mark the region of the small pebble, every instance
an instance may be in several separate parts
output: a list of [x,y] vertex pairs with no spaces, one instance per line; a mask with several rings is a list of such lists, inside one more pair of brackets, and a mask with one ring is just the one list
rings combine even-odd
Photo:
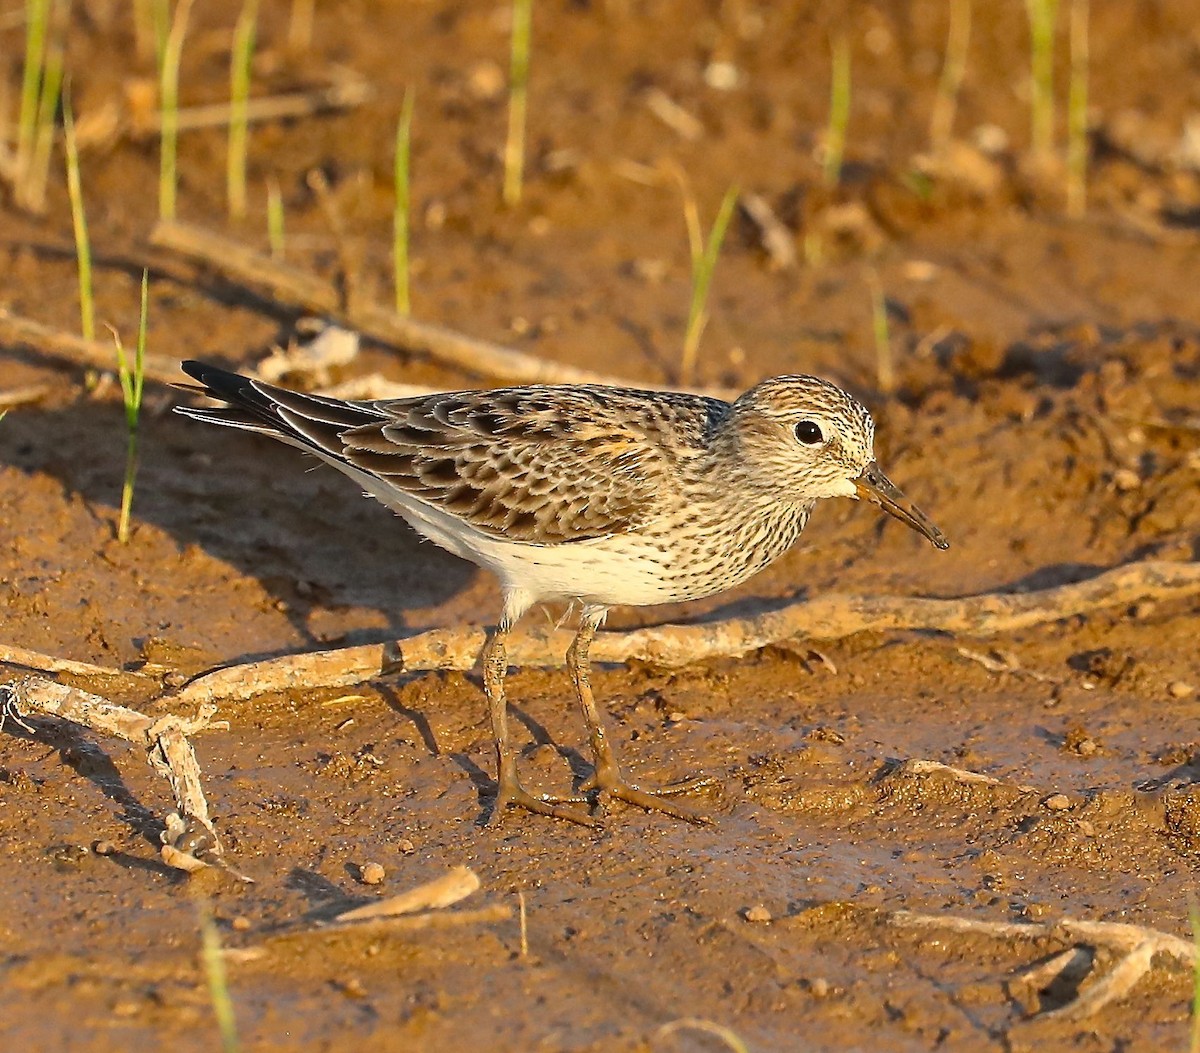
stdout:
[[677,723],[686,719],[686,714],[680,711],[672,711],[668,716],[668,720],[673,723]]
[[241,932],[248,931],[251,927],[251,923],[249,919],[244,916],[234,916],[230,921],[230,925],[233,930]]
[[1180,680],[1172,681],[1168,686],[1168,693],[1173,697],[1179,699],[1190,697],[1195,691],[1194,687],[1186,681]]
[[1141,483],[1141,479],[1137,472],[1127,468],[1121,468],[1114,472],[1112,481],[1115,488],[1118,492],[1126,492],[1134,490],[1140,487]]
[[414,842],[407,838],[402,838],[396,842],[396,849],[401,853],[407,855],[415,851],[415,847]]
[[808,981],[808,986],[809,990],[814,997],[820,998],[824,998],[829,994],[830,988],[829,982],[824,977],[817,977]]
[[722,61],[713,61],[706,67],[703,74],[705,83],[711,88],[722,91],[728,91],[737,88],[742,81],[742,73],[734,64]]
[[356,977],[350,977],[341,981],[339,985],[343,994],[348,998],[359,999],[366,997],[367,992],[365,987],[360,979]]
[[117,850],[116,846],[112,842],[105,840],[98,840],[93,846],[93,851],[96,855],[103,856],[107,856],[115,854]]
[[1078,824],[1078,828],[1081,834],[1088,837],[1096,837],[1096,827],[1091,821],[1085,820],[1081,820]]
[[1049,810],[1054,811],[1061,811],[1069,809],[1071,805],[1070,799],[1064,794],[1060,793],[1056,793],[1049,796],[1043,800],[1043,806]]
[[381,884],[384,880],[386,875],[383,866],[374,862],[369,862],[362,866],[360,872],[360,880],[367,885],[376,885]]
[[480,100],[491,100],[499,97],[506,85],[506,77],[500,66],[493,62],[485,61],[476,64],[470,71],[467,80],[467,88],[471,95]]
[[761,903],[747,909],[744,913],[744,917],[747,922],[756,923],[766,923],[772,920],[771,912]]

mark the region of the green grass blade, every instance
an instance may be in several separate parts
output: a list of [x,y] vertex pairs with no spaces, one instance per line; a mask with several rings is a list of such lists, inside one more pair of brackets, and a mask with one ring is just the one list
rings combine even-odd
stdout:
[[50,0],[26,0],[25,11],[25,52],[18,123],[18,137],[16,158],[18,178],[20,180],[30,164],[36,130],[39,99],[41,92],[50,7]]
[[1031,41],[1031,145],[1035,154],[1046,155],[1052,153],[1054,136],[1053,56],[1054,34],[1059,0],[1025,0],[1030,25]]
[[[33,136],[33,143],[26,170],[18,174],[23,178],[20,197],[24,206],[37,213],[43,211],[49,174],[50,160],[56,132],[55,118],[59,103],[64,70],[64,28],[51,36],[46,45]],[[55,14],[64,25],[69,15],[69,3],[65,3]]]
[[685,384],[691,381],[695,368],[700,340],[707,323],[707,300],[712,278],[719,255],[739,194],[737,186],[730,186],[722,200],[702,252],[698,255],[693,254],[692,292],[681,364],[681,378]]
[[148,311],[148,272],[143,270],[137,343],[132,364],[118,334],[113,332],[118,362],[118,376],[122,392],[127,429],[127,452],[117,536],[122,544],[129,540],[133,497],[138,465],[138,441],[139,423],[144,387],[144,372]]
[[406,89],[397,129],[395,150],[393,240],[393,266],[395,289],[395,307],[399,314],[406,315],[410,314],[410,277],[409,270],[410,210],[411,204],[410,173],[411,126],[416,94],[410,89]]
[[843,32],[834,39],[832,47],[832,58],[829,125],[826,133],[823,163],[823,176],[826,186],[836,186],[840,179],[845,147],[851,96],[851,71],[849,41]]
[[284,206],[279,181],[274,175],[267,180],[267,219],[268,235],[271,257],[276,260],[283,260],[285,252],[285,223]]
[[178,98],[179,73],[182,49],[193,0],[180,0],[175,12],[162,54],[160,66],[160,95],[161,115],[159,202],[159,213],[161,219],[174,219],[176,214],[177,176]]
[[248,142],[248,107],[251,66],[255,44],[258,9],[258,0],[245,0],[235,27],[231,60],[231,115],[228,134],[227,169],[227,198],[230,217],[234,220],[244,218],[246,211],[246,173]]
[[207,983],[224,1053],[238,1053],[240,1045],[233,1005],[228,986],[228,979],[218,931],[208,908],[203,906],[200,913],[202,956]]
[[511,207],[519,203],[523,186],[527,107],[527,92],[529,72],[532,11],[532,0],[513,0],[512,13],[512,39],[508,127],[504,155],[504,176],[503,201]]
[[69,99],[64,93],[63,108],[64,133],[67,159],[67,180],[72,216],[77,262],[82,336],[89,341],[95,339],[95,318],[92,275],[92,258],[82,191],[79,157],[72,111]]

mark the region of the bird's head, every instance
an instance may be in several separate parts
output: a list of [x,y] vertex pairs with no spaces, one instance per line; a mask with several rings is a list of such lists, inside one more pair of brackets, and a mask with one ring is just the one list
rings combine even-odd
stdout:
[[756,484],[794,499],[807,500],[834,497],[863,498],[874,503],[930,540],[937,548],[946,549],[949,543],[941,532],[884,474],[873,458],[874,423],[866,408],[840,387],[811,376],[795,375],[771,378],[748,391],[733,404],[726,421],[730,436],[738,447],[742,464]]

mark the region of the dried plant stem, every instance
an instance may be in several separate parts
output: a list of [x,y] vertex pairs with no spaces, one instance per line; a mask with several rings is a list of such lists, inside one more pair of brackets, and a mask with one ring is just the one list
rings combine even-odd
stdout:
[[312,48],[315,6],[315,0],[292,0],[287,35],[287,45],[290,52],[298,56],[307,56]]
[[228,280],[243,284],[277,300],[325,317],[368,338],[429,357],[473,375],[514,383],[596,383],[629,384],[628,380],[543,359],[468,336],[446,328],[396,314],[389,306],[356,303],[343,312],[336,287],[313,274],[265,258],[237,241],[192,225],[175,222],[159,222],[151,235],[151,244],[198,262]]
[[942,151],[953,133],[958,98],[965,73],[971,30],[972,0],[949,0],[949,24],[945,54],[930,121],[930,137],[931,149],[935,155]]
[[164,219],[174,219],[176,212],[177,179],[178,95],[179,74],[182,50],[193,0],[179,0],[162,53],[160,67],[160,94],[161,116],[159,200],[159,216]]
[[188,737],[204,729],[227,726],[213,721],[216,707],[202,706],[194,719],[169,716],[153,718],[73,687],[32,676],[0,686],[0,701],[4,712],[18,719],[34,713],[51,716],[145,747],[150,764],[170,783],[178,812],[167,817],[167,830],[164,836],[164,859],[173,853],[204,866],[204,859],[220,860],[222,848],[211,821],[200,779],[200,770]]
[[1093,1016],[1104,1007],[1125,996],[1150,969],[1155,955],[1163,954],[1194,966],[1198,960],[1197,947],[1193,942],[1161,931],[1124,923],[1092,921],[1068,918],[1042,923],[991,922],[979,919],[896,911],[888,916],[889,923],[897,927],[986,936],[1001,939],[1041,939],[1052,937],[1114,949],[1122,956],[1108,974],[1094,981],[1072,1000],[1059,1008],[1039,1014],[1036,1019],[1081,1020]]
[[519,203],[522,191],[524,167],[532,10],[532,0],[512,0],[512,33],[508,125],[504,154],[504,171],[503,200],[510,208]]
[[251,64],[254,52],[258,11],[258,0],[245,0],[235,26],[231,59],[231,116],[228,133],[227,170],[227,200],[231,219],[238,220],[245,216],[246,206],[248,130],[247,109],[249,95]]
[[[46,356],[86,368],[111,371],[113,366],[113,346],[111,342],[89,341],[75,334],[54,329],[43,324],[11,313],[0,307],[0,343],[13,347],[26,347]],[[144,359],[144,377],[157,383],[172,384],[184,379],[179,370],[177,359],[147,354]]]
[[415,98],[414,90],[406,89],[396,135],[394,170],[393,259],[396,313],[406,316],[410,313],[410,277],[409,273],[410,235],[410,160],[411,128]]
[[1067,213],[1074,218],[1082,217],[1086,209],[1088,150],[1089,30],[1089,0],[1072,0],[1070,14],[1071,69],[1068,106],[1068,154]]
[[[331,111],[358,107],[369,101],[374,93],[370,83],[356,79],[349,79],[338,83],[313,89],[247,99],[244,113],[248,124],[304,118]],[[215,103],[192,106],[177,110],[170,116],[170,123],[176,132],[188,132],[217,127],[227,127],[233,118],[233,110],[228,103]],[[134,138],[161,133],[167,121],[167,114],[164,110],[150,116],[128,130]]]
[[[622,633],[598,633],[591,650],[595,662],[642,661],[670,669],[716,658],[738,657],[770,645],[795,640],[839,639],[864,631],[931,630],[973,636],[989,636],[1151,598],[1163,599],[1200,595],[1200,563],[1140,562],[1121,566],[1084,581],[1032,592],[983,594],[955,599],[828,595],[749,617],[693,624],[655,626]],[[176,694],[176,702],[188,704],[248,699],[263,693],[303,688],[351,686],[388,673],[473,668],[486,638],[480,627],[430,630],[401,641],[298,654],[222,668],[198,677]],[[561,665],[573,634],[563,629],[528,627],[512,635],[508,652],[512,665],[552,667]]]

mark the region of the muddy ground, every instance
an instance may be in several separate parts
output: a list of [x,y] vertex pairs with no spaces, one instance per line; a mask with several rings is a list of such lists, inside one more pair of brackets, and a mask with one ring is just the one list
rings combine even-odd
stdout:
[[[1089,1018],[1041,1017],[1078,993],[1078,976],[1039,992],[1013,978],[1068,944],[910,931],[891,924],[897,909],[990,921],[1111,920],[1187,936],[1196,878],[1200,605],[1190,599],[1134,604],[982,641],[933,632],[864,634],[819,645],[827,663],[786,647],[669,672],[644,665],[598,669],[595,682],[628,769],[648,784],[712,774],[708,829],[614,806],[597,832],[522,814],[485,828],[493,762],[478,675],[453,672],[385,679],[354,689],[299,691],[223,706],[230,728],[196,738],[208,793],[232,864],[257,882],[180,875],[157,860],[167,790],[135,750],[41,719],[0,734],[0,1031],[7,1049],[212,1050],[220,1043],[199,955],[198,897],[209,901],[225,946],[266,948],[258,960],[230,964],[229,986],[245,1050],[717,1050],[715,1035],[659,1028],[682,1017],[714,1021],[759,1050],[1173,1050],[1188,1046],[1191,970],[1163,955],[1127,995]],[[1200,560],[1200,313],[1196,123],[1200,108],[1200,3],[1095,4],[1091,30],[1092,174],[1087,215],[1066,219],[1060,171],[1029,163],[1024,4],[977,4],[952,161],[920,167],[947,24],[943,2],[848,4],[587,0],[536,5],[526,195],[516,209],[499,206],[509,11],[496,3],[321,4],[306,53],[287,54],[288,3],[262,4],[255,94],[320,84],[342,66],[370,79],[375,101],[349,113],[258,126],[250,135],[250,217],[225,219],[223,131],[190,132],[180,140],[180,216],[265,248],[266,180],[278,178],[287,210],[287,259],[328,277],[349,254],[362,296],[389,296],[392,136],[405,86],[415,87],[413,303],[416,316],[553,359],[656,384],[675,381],[690,284],[683,211],[668,159],[688,174],[706,224],[730,183],[764,196],[788,230],[801,265],[773,269],[751,224],[736,220],[717,266],[698,382],[741,387],[779,371],[817,372],[855,389],[877,412],[880,461],[953,540],[944,554],[868,507],[829,502],[790,555],[736,592],[693,607],[615,613],[615,627],[734,613],[828,591],[945,597],[1074,581],[1137,559]],[[125,448],[117,385],[24,347],[2,348],[0,389],[43,388],[0,423],[0,559],[5,643],[117,668],[148,662],[189,673],[229,661],[490,621],[499,601],[492,580],[426,544],[341,477],[265,440],[213,431],[165,412],[179,395],[149,387],[132,542],[114,539]],[[96,253],[98,316],[132,337],[141,267],[151,268],[150,350],[252,367],[298,315],[146,247],[156,210],[156,144],[119,139],[83,155],[83,179]],[[67,331],[78,327],[70,217],[57,164],[45,217],[0,210],[0,299],[10,310]],[[465,863],[482,878],[475,902],[511,905],[511,920],[408,935],[297,935],[342,908],[400,891]],[[529,784],[561,792],[587,772],[585,740],[563,671],[515,670],[510,681]],[[66,61],[81,120],[150,72],[134,55],[127,4],[76,1]],[[225,99],[234,3],[198,4],[182,68],[185,105]],[[828,104],[829,39],[842,31],[851,42],[853,89],[843,184],[822,190],[818,152]],[[452,388],[487,383],[393,349],[370,347],[333,381],[377,369],[392,379]],[[872,273],[886,296],[899,388],[878,391],[871,311]],[[23,43],[16,0],[0,11],[0,55],[12,113]],[[345,230],[342,254],[304,174],[327,173]],[[699,122],[689,140],[646,105],[657,88]],[[978,784],[903,766],[907,759],[935,760],[996,779]],[[1065,9],[1059,31],[1060,98],[1067,58]],[[1101,948],[1084,991],[1115,961]],[[359,880],[369,861],[387,873],[377,888]],[[515,915],[518,891],[527,905],[527,950]]]

